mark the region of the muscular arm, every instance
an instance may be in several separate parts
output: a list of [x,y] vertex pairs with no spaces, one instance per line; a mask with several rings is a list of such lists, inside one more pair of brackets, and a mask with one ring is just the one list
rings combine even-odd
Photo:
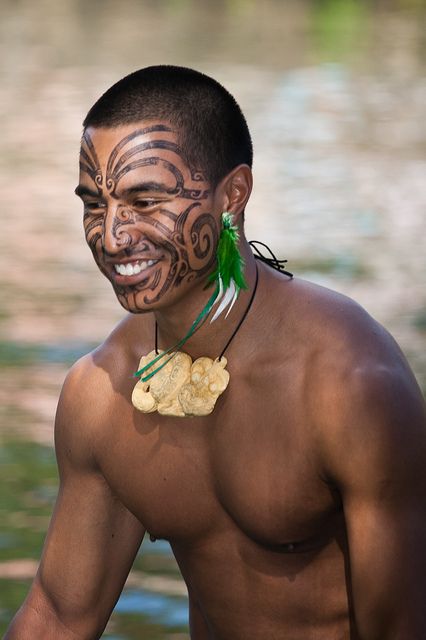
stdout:
[[[58,408],[55,432],[56,449],[60,478],[60,489],[45,544],[39,569],[28,596],[10,627],[5,640],[61,640],[86,640],[99,638],[119,596],[144,533],[141,524],[114,496],[97,468],[94,452],[96,439],[103,420],[109,419],[105,410],[107,391],[102,395],[102,382],[89,359],[84,359],[71,372],[64,386]],[[104,404],[95,400],[100,397]]]
[[361,640],[421,640],[426,637],[426,417],[424,402],[414,379],[397,348],[389,341],[380,355],[361,357],[350,372],[345,373],[326,391],[327,400],[319,412],[328,417],[322,431],[325,436],[324,460],[327,476],[338,488],[342,496],[349,542],[351,592],[357,629]]

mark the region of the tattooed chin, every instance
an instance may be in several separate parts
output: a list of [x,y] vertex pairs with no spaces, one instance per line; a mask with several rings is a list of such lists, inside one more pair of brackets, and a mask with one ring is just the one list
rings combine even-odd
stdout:
[[162,260],[149,266],[144,270],[139,273],[134,272],[132,275],[123,275],[115,273],[108,276],[111,282],[119,302],[126,310],[135,313],[142,313],[150,311],[165,299],[168,293],[177,286],[176,275],[176,264],[172,265],[167,261]]
[[132,313],[142,313],[150,311],[149,305],[144,303],[145,296],[145,292],[135,290],[130,287],[119,287],[113,284],[114,289],[118,300],[123,308]]

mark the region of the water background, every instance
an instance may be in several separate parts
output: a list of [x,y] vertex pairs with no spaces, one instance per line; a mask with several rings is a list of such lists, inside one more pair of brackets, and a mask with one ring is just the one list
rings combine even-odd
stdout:
[[[290,1],[268,0],[189,0],[149,1],[4,0],[0,1],[0,124],[0,183],[1,203],[0,262],[0,487],[0,632],[24,597],[36,565],[57,488],[57,477],[52,446],[52,424],[57,398],[67,368],[78,357],[100,342],[124,314],[106,280],[98,273],[83,239],[80,204],[72,193],[76,183],[81,120],[95,99],[120,76],[147,64],[170,63],[197,67],[225,84],[241,104],[251,128],[255,149],[254,192],[246,214],[248,237],[268,242],[296,274],[353,296],[393,333],[405,352],[422,388],[426,390],[426,214],[426,137],[425,114],[426,4],[421,0],[378,1],[356,0]],[[167,545],[146,543],[103,637],[119,639],[187,639],[185,589]]]

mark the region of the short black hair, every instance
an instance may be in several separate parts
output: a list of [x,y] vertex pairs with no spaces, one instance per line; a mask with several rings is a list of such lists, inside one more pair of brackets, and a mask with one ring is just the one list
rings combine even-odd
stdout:
[[188,68],[169,65],[159,65],[144,68],[129,74],[109,88],[90,109],[83,123],[84,130],[90,126],[112,128],[123,125],[149,120],[168,120],[177,130],[178,140],[184,159],[191,169],[201,170],[213,187],[238,164],[252,165],[253,154],[251,136],[244,116],[236,100],[222,85],[212,78],[198,71]]

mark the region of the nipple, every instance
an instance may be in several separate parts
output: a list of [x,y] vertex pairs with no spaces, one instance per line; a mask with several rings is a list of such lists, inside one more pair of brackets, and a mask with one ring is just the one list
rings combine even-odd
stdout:
[[150,534],[149,535],[150,541],[154,543],[154,541],[155,543],[157,539],[154,535]]

